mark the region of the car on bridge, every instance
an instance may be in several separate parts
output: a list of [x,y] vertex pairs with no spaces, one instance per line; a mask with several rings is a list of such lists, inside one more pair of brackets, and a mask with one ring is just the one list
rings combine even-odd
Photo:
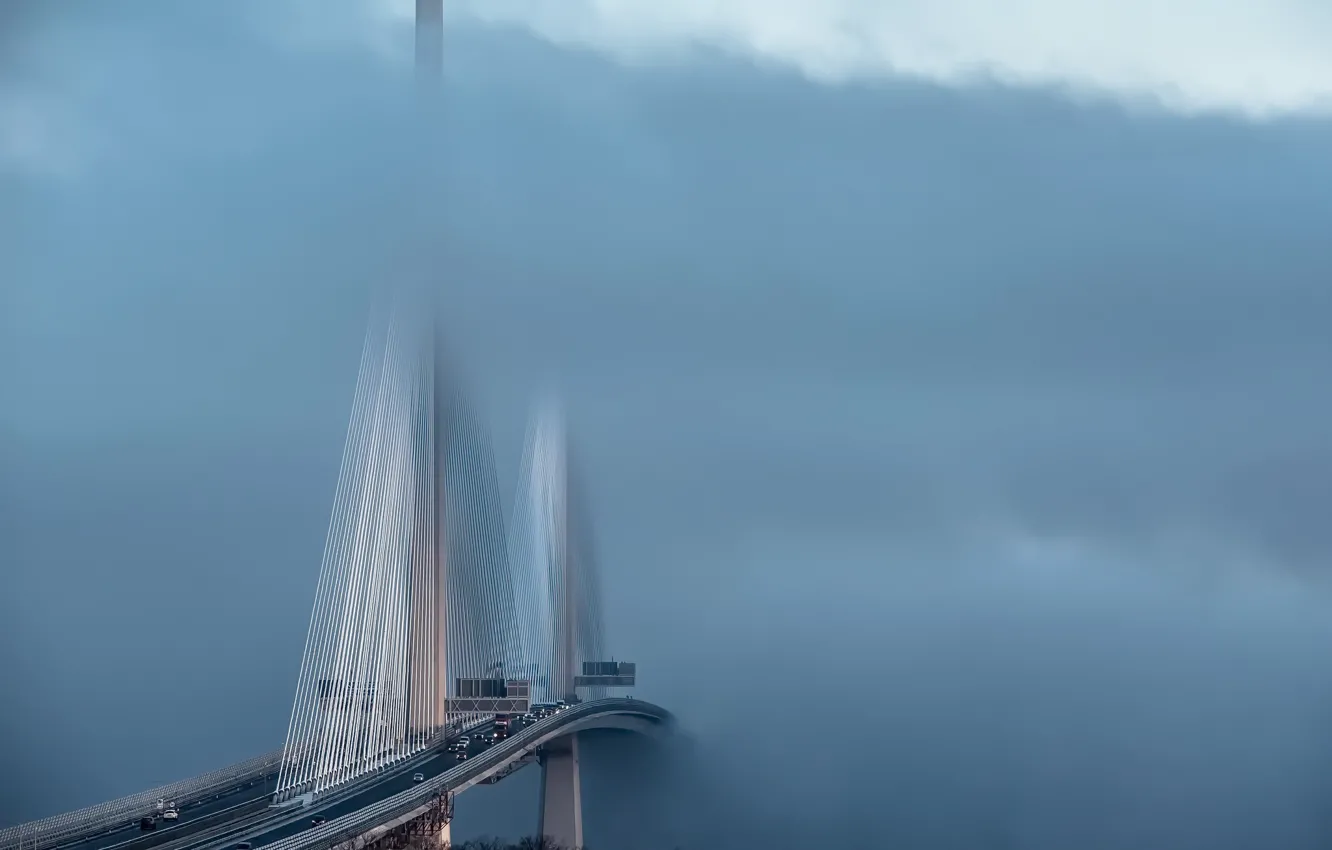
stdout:
[[418,772],[413,774],[412,779],[413,783],[420,783],[425,781],[425,777],[423,773]]

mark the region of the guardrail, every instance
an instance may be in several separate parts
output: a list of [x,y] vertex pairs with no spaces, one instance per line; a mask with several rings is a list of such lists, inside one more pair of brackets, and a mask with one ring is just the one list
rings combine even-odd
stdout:
[[0,850],[47,850],[72,837],[104,832],[136,822],[139,818],[156,813],[157,802],[163,799],[185,805],[245,782],[275,772],[281,763],[283,749],[278,750],[205,774],[97,805],[0,830]]
[[518,734],[428,781],[374,804],[293,836],[263,846],[258,850],[328,850],[356,838],[377,826],[413,811],[428,802],[434,795],[508,760],[552,731],[571,724],[580,719],[602,713],[635,714],[668,723],[672,718],[668,711],[649,703],[621,698],[608,698],[581,703],[526,728]]

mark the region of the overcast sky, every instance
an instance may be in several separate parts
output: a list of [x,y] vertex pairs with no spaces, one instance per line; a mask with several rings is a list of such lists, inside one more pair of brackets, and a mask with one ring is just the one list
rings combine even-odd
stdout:
[[[1332,387],[1332,7],[1312,0],[1015,0],[1000,7],[966,0],[472,1],[449,3],[442,141],[424,170],[414,143],[410,2],[382,0],[11,2],[0,4],[0,504],[1,740],[0,822],[36,817],[196,773],[278,746],[285,731],[373,286],[423,275],[445,291],[454,348],[492,422],[503,480],[512,488],[529,401],[547,386],[564,394],[596,515],[613,645],[640,663],[643,695],[680,712],[691,746],[665,750],[598,742],[589,768],[588,839],[604,847],[698,846],[723,833],[738,847],[881,837],[920,848],[1318,848],[1332,840],[1332,676],[1329,607]],[[535,824],[535,778],[523,776],[463,798],[459,830],[517,833]],[[618,758],[641,785],[606,785]]]

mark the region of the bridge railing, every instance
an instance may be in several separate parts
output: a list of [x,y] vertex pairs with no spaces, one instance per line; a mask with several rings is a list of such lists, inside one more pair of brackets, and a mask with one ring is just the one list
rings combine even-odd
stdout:
[[185,805],[275,772],[281,763],[283,750],[278,750],[214,771],[119,799],[0,830],[0,850],[48,850],[71,838],[106,831],[134,823],[142,817],[155,814],[159,799]]
[[583,717],[594,715],[613,708],[624,708],[662,720],[668,720],[670,715],[653,704],[619,698],[608,698],[579,704],[526,728],[517,735],[446,772],[389,798],[316,827],[264,846],[261,850],[328,850],[359,837],[375,827],[391,821],[427,804],[432,797],[445,790],[461,778],[483,772],[504,762],[552,730],[566,726]]

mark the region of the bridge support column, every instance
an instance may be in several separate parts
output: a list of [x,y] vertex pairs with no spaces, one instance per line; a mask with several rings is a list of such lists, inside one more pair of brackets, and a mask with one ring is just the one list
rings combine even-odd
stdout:
[[552,741],[543,747],[540,759],[542,770],[540,814],[538,833],[565,848],[583,848],[583,834],[578,740],[576,733]]
[[446,850],[452,846],[451,837],[451,823],[446,823],[439,831],[437,839],[438,846]]

